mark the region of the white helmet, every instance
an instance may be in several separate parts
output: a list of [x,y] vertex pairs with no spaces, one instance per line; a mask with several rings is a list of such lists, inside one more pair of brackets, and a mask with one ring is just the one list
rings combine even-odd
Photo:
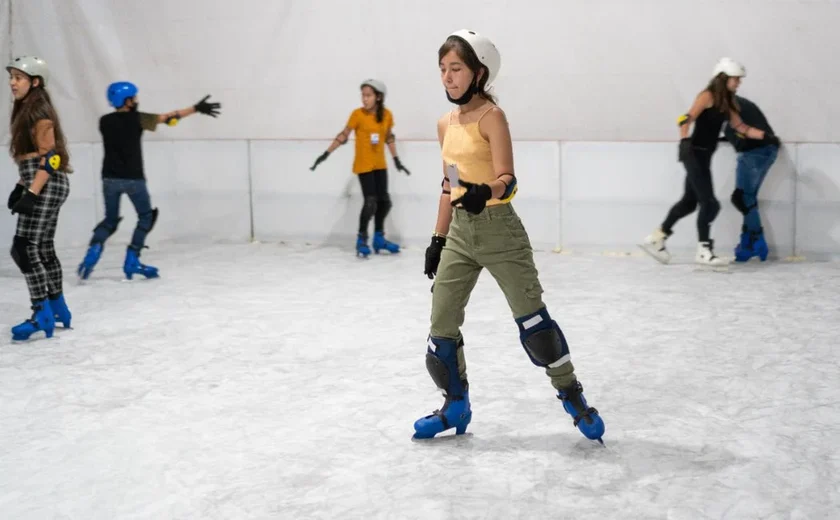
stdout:
[[374,79],[367,79],[361,83],[361,87],[369,86],[384,96],[387,93],[385,84],[381,81]]
[[49,69],[46,63],[43,59],[33,56],[22,56],[14,59],[7,65],[6,70],[15,69],[19,70],[32,77],[39,76],[42,78],[43,86],[47,85],[49,78]]
[[713,76],[716,76],[723,73],[731,77],[746,77],[746,72],[744,66],[732,59],[724,56],[715,66]]
[[486,85],[489,86],[495,79],[499,71],[501,63],[501,59],[499,51],[490,39],[475,32],[467,29],[458,30],[449,35],[461,38],[466,41],[475,53],[480,61],[488,70],[488,79]]

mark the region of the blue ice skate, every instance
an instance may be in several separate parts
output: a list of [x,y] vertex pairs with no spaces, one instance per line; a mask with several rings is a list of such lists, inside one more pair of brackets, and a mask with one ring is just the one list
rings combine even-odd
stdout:
[[739,244],[735,247],[735,258],[736,262],[745,262],[756,256],[762,261],[766,261],[769,254],[769,248],[763,236],[763,228],[756,232],[742,231]]
[[53,299],[52,296],[49,301],[49,305],[51,309],[56,322],[61,322],[64,328],[70,328],[72,315],[66,303],[63,293],[61,293]]
[[431,414],[419,419],[414,423],[415,433],[413,437],[416,439],[425,439],[432,438],[448,429],[455,428],[456,435],[461,435],[465,433],[467,427],[471,421],[472,416],[468,392],[465,392],[461,398],[455,399],[445,396],[445,402],[443,406],[440,410],[436,410]]
[[78,276],[82,279],[88,279],[92,273],[95,266],[98,262],[101,256],[103,249],[103,244],[99,243],[95,243],[90,245],[82,262],[78,267]]
[[596,440],[603,444],[602,438],[605,431],[605,425],[598,412],[595,408],[589,407],[583,395],[583,389],[581,383],[577,381],[572,385],[558,391],[557,397],[563,402],[563,406],[566,411],[574,420],[574,424],[586,438]]
[[32,303],[33,314],[31,318],[17,325],[11,329],[13,341],[24,341],[29,339],[31,335],[40,331],[44,331],[47,338],[52,338],[55,326],[55,321],[52,310],[47,299]]
[[426,367],[435,383],[444,393],[445,403],[441,409],[417,420],[414,424],[415,433],[413,439],[427,439],[452,428],[456,429],[456,435],[464,435],[472,417],[468,389],[468,381],[460,379],[457,363],[457,350],[463,347],[463,340],[456,340],[430,337],[427,346]]
[[128,247],[127,250],[123,269],[127,279],[131,280],[134,274],[144,275],[148,279],[159,277],[158,268],[140,263],[139,258],[139,252],[132,247]]
[[386,250],[391,253],[399,253],[400,247],[398,244],[391,242],[385,239],[383,232],[379,231],[374,233],[373,247],[375,254],[379,254],[380,250]]
[[361,257],[366,258],[370,255],[371,251],[367,243],[367,237],[362,234],[357,235],[356,250],[357,257]]

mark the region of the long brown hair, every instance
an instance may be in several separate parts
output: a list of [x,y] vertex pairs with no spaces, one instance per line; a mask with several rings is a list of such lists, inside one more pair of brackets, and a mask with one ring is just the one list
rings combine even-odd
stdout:
[[463,39],[457,36],[449,36],[440,48],[438,53],[440,62],[450,51],[454,50],[460,59],[464,61],[465,65],[477,76],[479,72],[482,68],[485,72],[477,84],[473,83],[470,88],[475,88],[476,95],[496,105],[496,100],[494,96],[486,90],[486,85],[489,78],[489,69],[481,63],[471,46]]
[[728,76],[724,73],[720,73],[711,80],[706,89],[712,94],[714,102],[713,107],[723,113],[728,114],[733,111],[740,114],[740,109],[733,93],[727,87]]
[[61,159],[61,171],[71,173],[70,160],[65,137],[62,130],[58,114],[54,107],[47,91],[39,84],[38,86],[32,85],[26,96],[22,99],[14,102],[10,120],[11,137],[10,148],[10,155],[14,157],[38,151],[37,146],[34,140],[35,123],[46,118],[54,123],[55,149]]

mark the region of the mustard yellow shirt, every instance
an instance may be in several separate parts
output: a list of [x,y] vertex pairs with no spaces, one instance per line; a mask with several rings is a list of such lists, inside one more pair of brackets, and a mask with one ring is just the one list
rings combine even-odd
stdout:
[[388,109],[384,109],[382,122],[377,122],[375,113],[368,112],[361,107],[352,112],[346,126],[352,129],[355,133],[355,156],[352,170],[356,174],[366,173],[376,170],[387,169],[385,154],[386,141],[391,132],[394,125],[393,115]]
[[[444,136],[442,148],[442,157],[446,165],[456,165],[459,179],[476,184],[488,184],[497,179],[493,164],[489,142],[481,134],[479,128],[479,122],[495,106],[493,104],[481,114],[475,122],[463,124],[453,123],[451,111],[449,115],[449,122]],[[455,200],[463,195],[466,189],[460,186],[451,186],[451,199]],[[487,206],[510,203],[510,199],[504,201],[495,198],[487,201]]]

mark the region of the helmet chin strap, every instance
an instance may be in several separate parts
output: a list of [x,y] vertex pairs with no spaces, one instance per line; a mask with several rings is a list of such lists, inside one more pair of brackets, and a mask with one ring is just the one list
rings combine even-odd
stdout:
[[469,89],[460,97],[456,99],[450,96],[449,91],[446,91],[446,94],[448,101],[457,105],[464,105],[470,102],[473,96],[479,92],[477,80],[474,80]]

